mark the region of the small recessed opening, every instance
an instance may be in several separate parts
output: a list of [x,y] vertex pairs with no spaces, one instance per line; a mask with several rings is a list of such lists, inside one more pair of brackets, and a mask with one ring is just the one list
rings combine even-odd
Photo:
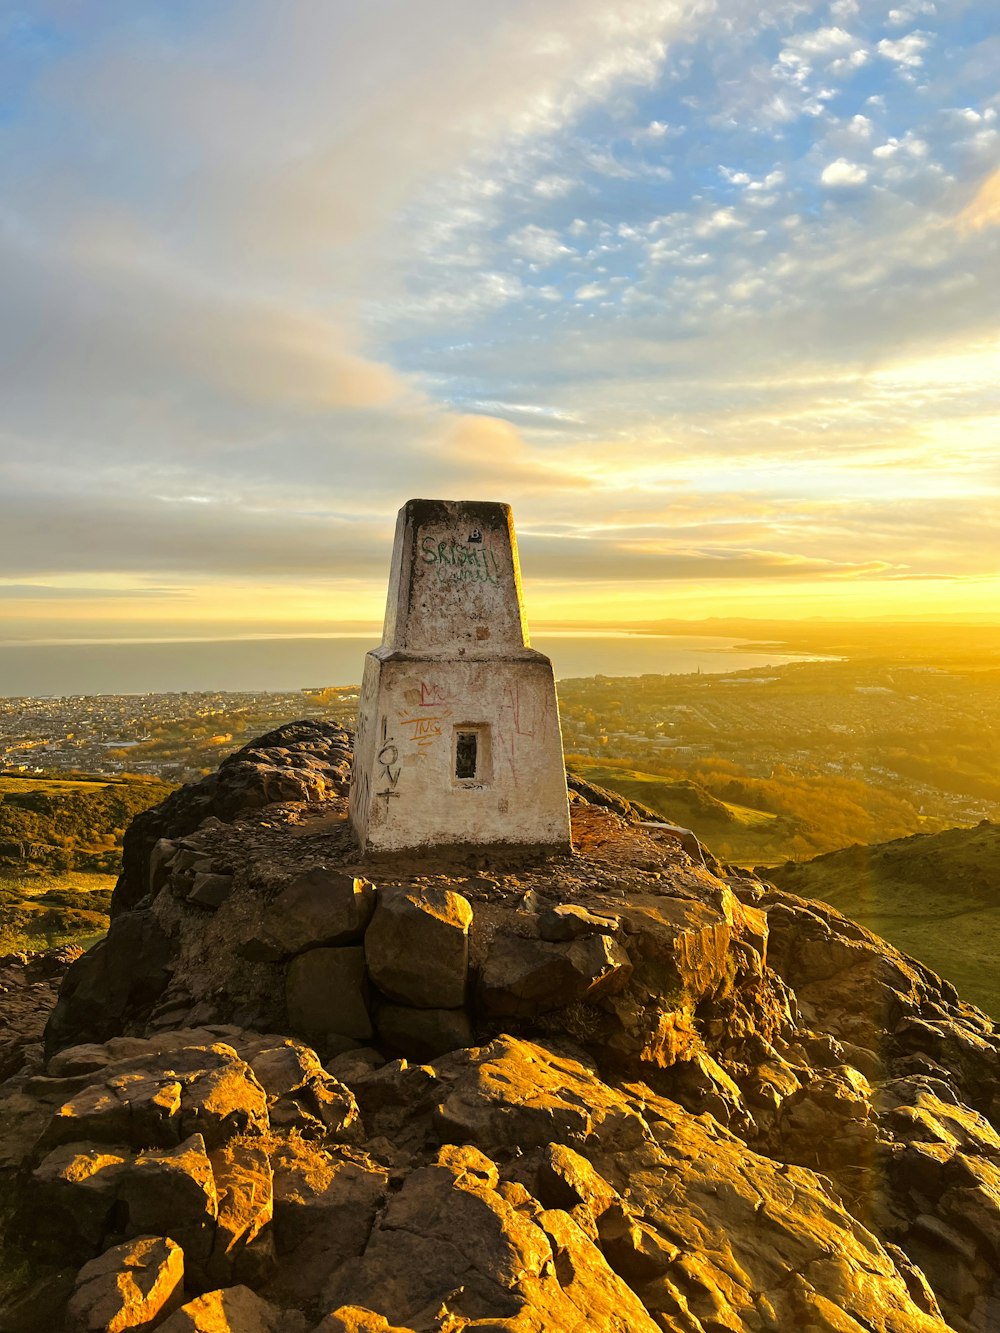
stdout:
[[490,785],[493,777],[490,726],[485,723],[461,723],[454,726],[452,747],[453,763],[453,782],[456,786],[478,788]]
[[458,731],[456,739],[455,760],[455,779],[464,780],[474,779],[477,775],[478,747],[478,734],[474,731]]

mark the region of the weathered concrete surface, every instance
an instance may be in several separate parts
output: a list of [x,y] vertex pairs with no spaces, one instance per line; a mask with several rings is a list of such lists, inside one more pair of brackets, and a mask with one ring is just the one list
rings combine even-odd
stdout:
[[[527,645],[516,547],[509,506],[480,502],[409,501],[399,514],[382,646],[367,656],[360,700],[351,792],[351,820],[365,851],[396,852],[436,845],[547,847],[565,849],[570,845],[568,806],[554,678],[550,661]],[[472,735],[476,755],[463,766],[461,736]]]

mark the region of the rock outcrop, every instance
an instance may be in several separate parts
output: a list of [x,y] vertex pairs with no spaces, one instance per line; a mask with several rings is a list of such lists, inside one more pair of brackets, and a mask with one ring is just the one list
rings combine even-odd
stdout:
[[346,822],[346,736],[336,729],[298,723],[266,738],[133,824],[108,938],[69,967],[42,1046],[29,1040],[10,1047],[0,1098],[0,1163],[12,1201],[0,1290],[0,1330],[145,1328],[323,1333],[592,1330],[596,1333],[845,1333],[982,1333],[1000,1326],[1000,1043],[991,1023],[930,971],[832,910],[724,868],[643,826],[643,812],[577,789],[573,794],[574,854],[535,861],[361,862]]

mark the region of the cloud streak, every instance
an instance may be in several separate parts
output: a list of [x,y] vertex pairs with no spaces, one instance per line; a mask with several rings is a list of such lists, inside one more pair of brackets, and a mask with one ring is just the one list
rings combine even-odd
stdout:
[[763,8],[749,0],[512,1],[506,5],[359,3],[126,8],[100,0],[86,10],[41,5],[0,68],[0,392],[0,551],[11,604],[121,602],[226,607],[230,588],[257,579],[274,588],[260,614],[273,617],[293,584],[312,608],[342,591],[378,605],[393,512],[410,494],[491,495],[515,503],[529,568],[558,595],[597,585],[834,586],[995,577],[984,530],[997,511],[1000,417],[990,365],[999,345],[994,293],[1000,265],[1000,115],[980,0],[948,13],[925,0],[885,10],[839,2]]

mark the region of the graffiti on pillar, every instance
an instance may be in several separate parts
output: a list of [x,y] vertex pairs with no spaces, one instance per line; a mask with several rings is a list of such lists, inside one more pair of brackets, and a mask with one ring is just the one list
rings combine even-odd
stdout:
[[388,718],[383,716],[381,722],[380,747],[375,758],[379,769],[378,784],[382,788],[375,793],[378,798],[385,801],[386,811],[390,799],[396,798],[400,795],[396,790],[401,772],[401,766],[399,760],[399,750],[394,738],[388,734]]
[[440,541],[428,533],[421,541],[421,559],[423,564],[433,569],[433,575],[440,584],[462,583],[467,584],[484,583],[499,586],[504,579],[504,572],[500,561],[493,549],[485,544],[481,533],[477,531],[468,535],[464,540],[451,537]]
[[419,707],[424,708],[436,708],[448,706],[452,701],[452,697],[440,684],[433,682],[421,681],[419,693]]

